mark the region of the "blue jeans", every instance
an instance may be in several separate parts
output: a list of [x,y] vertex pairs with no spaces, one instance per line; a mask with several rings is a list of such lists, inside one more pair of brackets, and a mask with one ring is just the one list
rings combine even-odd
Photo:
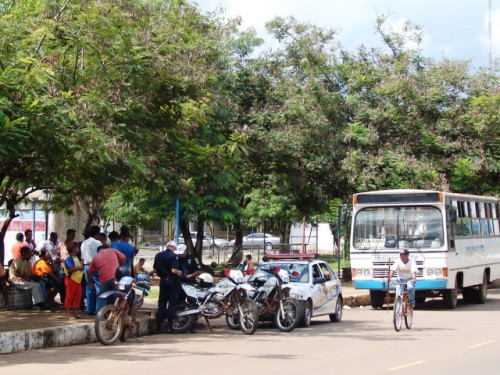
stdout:
[[[415,305],[415,289],[414,285],[411,281],[411,279],[400,279],[397,281],[401,282],[405,282],[406,284],[406,289],[408,292],[409,298],[409,302],[411,305]],[[401,295],[401,285],[397,285],[396,291],[396,295]]]
[[114,302],[114,296],[113,296],[105,298],[98,297],[102,294],[107,291],[114,290],[118,289],[117,288],[115,284],[115,280],[114,278],[112,279],[107,281],[100,284],[100,289],[98,294],[97,303],[97,312],[101,310],[100,309],[108,304],[113,304]]
[[90,265],[84,265],[84,274],[86,282],[86,289],[85,293],[86,297],[86,315],[95,315],[97,310],[97,296],[100,290],[100,285],[97,274],[94,272],[92,279],[94,286],[93,290],[89,288],[88,277],[87,272]]

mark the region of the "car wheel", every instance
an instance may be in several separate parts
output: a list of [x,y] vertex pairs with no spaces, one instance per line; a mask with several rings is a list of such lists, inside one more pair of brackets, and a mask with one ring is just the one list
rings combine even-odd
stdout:
[[312,305],[310,301],[306,301],[305,303],[303,316],[301,322],[301,326],[304,327],[308,327],[311,325],[312,315]]
[[342,314],[343,300],[341,296],[340,295],[337,299],[336,303],[335,310],[334,314],[330,314],[329,317],[331,322],[340,322],[342,318]]

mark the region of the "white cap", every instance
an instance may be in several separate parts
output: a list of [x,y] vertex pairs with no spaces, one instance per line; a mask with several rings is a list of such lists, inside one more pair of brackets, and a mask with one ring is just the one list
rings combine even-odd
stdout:
[[175,247],[176,249],[177,247],[177,245],[175,241],[169,241],[166,245],[166,247],[171,246]]
[[185,254],[183,253],[187,250],[187,246],[184,244],[179,244],[177,247],[177,251],[176,249],[175,254],[180,255]]

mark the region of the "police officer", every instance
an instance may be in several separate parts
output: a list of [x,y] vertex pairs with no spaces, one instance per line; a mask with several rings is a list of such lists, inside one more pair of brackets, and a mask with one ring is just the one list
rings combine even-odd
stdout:
[[178,257],[178,259],[182,273],[182,278],[189,282],[195,282],[196,277],[202,273],[194,257],[190,255],[187,249],[187,245],[181,244],[177,247],[177,251],[175,253]]
[[167,319],[167,333],[173,333],[173,320],[176,314],[176,307],[179,297],[180,284],[179,279],[182,273],[180,267],[177,257],[174,252],[176,251],[177,245],[173,240],[167,243],[166,251],[160,252],[155,256],[154,264],[153,266],[156,273],[160,278],[159,290],[158,309],[156,317],[156,322],[157,326],[156,331],[159,334],[163,320]]

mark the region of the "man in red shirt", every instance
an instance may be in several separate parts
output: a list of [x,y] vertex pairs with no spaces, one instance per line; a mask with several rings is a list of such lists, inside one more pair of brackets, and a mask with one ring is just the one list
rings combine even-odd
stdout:
[[[126,258],[124,254],[112,248],[105,248],[98,251],[98,252],[89,265],[87,278],[88,282],[88,287],[93,290],[94,286],[92,277],[95,272],[98,272],[98,277],[100,285],[99,295],[107,291],[115,289],[115,272],[118,267],[125,264]],[[98,296],[97,301],[97,312],[108,303],[113,303],[112,302]]]

